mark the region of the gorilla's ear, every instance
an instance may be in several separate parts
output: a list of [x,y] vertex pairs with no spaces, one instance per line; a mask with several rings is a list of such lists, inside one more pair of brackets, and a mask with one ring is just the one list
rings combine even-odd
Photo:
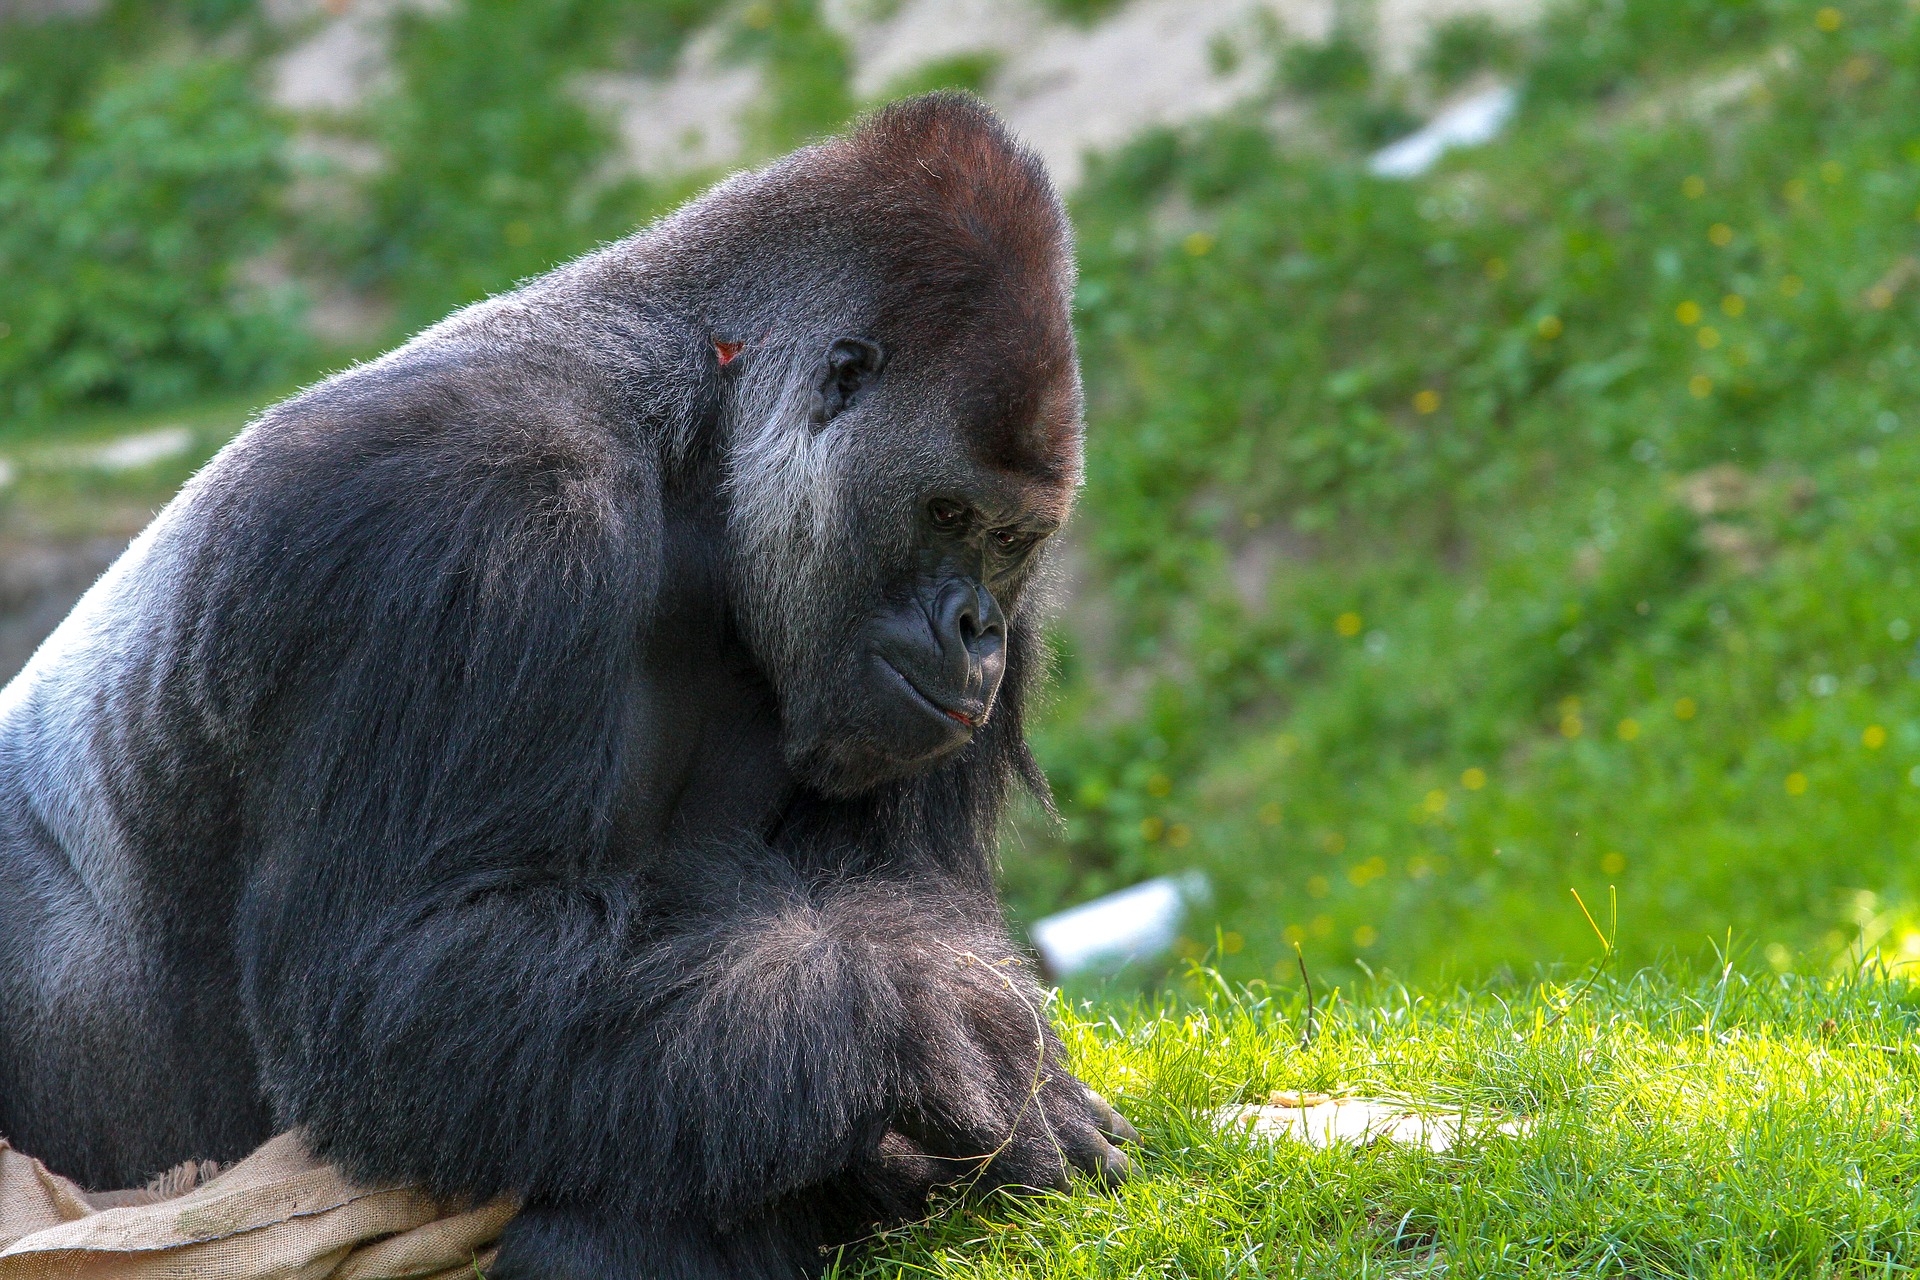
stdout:
[[809,416],[816,432],[834,417],[852,405],[858,394],[885,366],[885,354],[877,344],[861,338],[839,338],[829,346],[816,376]]

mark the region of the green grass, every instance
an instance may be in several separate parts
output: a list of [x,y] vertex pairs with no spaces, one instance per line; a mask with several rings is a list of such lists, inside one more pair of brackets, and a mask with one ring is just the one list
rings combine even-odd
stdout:
[[[1920,1268],[1920,1056],[1912,1042],[1920,1001],[1906,984],[1863,971],[1837,981],[1746,975],[1731,966],[1691,980],[1649,973],[1592,987],[1551,980],[1469,988],[1441,995],[1380,981],[1332,997],[1310,1048],[1299,1048],[1305,1006],[1296,989],[1232,988],[1202,970],[1189,1001],[1119,1008],[1081,1005],[1057,1010],[1080,1070],[1135,1120],[1143,1134],[1135,1178],[1113,1197],[1083,1187],[1071,1195],[944,1206],[928,1224],[889,1236],[873,1256],[843,1261],[842,1276],[995,1279],[1019,1277],[1540,1276],[1896,1276]],[[1530,1133],[1471,1141],[1444,1155],[1387,1146],[1316,1150],[1222,1134],[1206,1121],[1212,1109],[1284,1088],[1350,1090],[1527,1118]]]

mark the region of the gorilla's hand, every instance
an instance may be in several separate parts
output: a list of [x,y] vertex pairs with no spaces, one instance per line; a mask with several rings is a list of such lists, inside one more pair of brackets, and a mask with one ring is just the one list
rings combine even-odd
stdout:
[[1065,1189],[1075,1168],[1111,1188],[1129,1176],[1130,1162],[1114,1143],[1138,1140],[1131,1125],[1066,1069],[1063,1049],[1046,1016],[1045,995],[1016,957],[987,958],[971,950],[946,947],[947,963],[928,963],[919,972],[931,982],[915,993],[917,1008],[908,1049],[910,1097],[896,1127],[934,1162],[950,1171],[944,1181],[971,1181],[982,1187]]

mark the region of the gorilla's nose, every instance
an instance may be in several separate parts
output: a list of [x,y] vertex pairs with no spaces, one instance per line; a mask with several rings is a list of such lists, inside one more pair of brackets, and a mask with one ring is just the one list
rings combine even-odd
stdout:
[[954,698],[953,707],[973,722],[984,716],[994,697],[1004,669],[1006,645],[1006,622],[996,600],[979,582],[956,578],[947,580],[937,591],[929,610],[929,622],[938,647],[941,673]]

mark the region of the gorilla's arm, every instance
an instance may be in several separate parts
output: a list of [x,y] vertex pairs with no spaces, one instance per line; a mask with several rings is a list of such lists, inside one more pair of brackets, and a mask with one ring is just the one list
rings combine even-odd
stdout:
[[636,869],[611,842],[635,728],[627,719],[660,574],[658,477],[626,455],[542,425],[463,432],[457,423],[493,417],[487,406],[440,406],[416,429],[403,413],[376,432],[298,419],[273,426],[221,503],[222,555],[209,556],[192,625],[207,714],[263,754],[249,818],[262,852],[242,900],[238,941],[246,1005],[278,1114],[362,1176],[417,1180],[437,1190],[485,1196],[504,1191],[617,1217],[682,1212],[725,1222],[841,1173],[902,1122],[963,1173],[1017,1129],[1024,1137],[995,1162],[995,1179],[1055,1184],[1064,1174],[1058,1149],[1097,1169],[1105,1148],[1076,1107],[1055,1125],[1027,1093],[1052,1045],[1032,982],[1014,968],[996,915],[937,875],[851,878],[809,871],[749,840],[684,848]]
[[[360,1173],[471,1193],[721,1206],[826,1176],[882,1110],[887,1062],[873,1030],[898,1012],[882,976],[818,945],[806,960],[756,939],[790,904],[742,861],[730,897],[672,922],[610,842],[634,726],[627,722],[661,556],[657,480],[649,464],[543,421],[515,422],[509,406],[436,400],[444,381],[431,376],[377,402],[270,422],[222,506],[225,531],[194,627],[211,713],[268,752],[252,803],[261,856],[242,900],[238,942],[245,996],[278,1112]],[[818,1053],[802,1036],[818,1026],[844,1027],[867,1053]]]

